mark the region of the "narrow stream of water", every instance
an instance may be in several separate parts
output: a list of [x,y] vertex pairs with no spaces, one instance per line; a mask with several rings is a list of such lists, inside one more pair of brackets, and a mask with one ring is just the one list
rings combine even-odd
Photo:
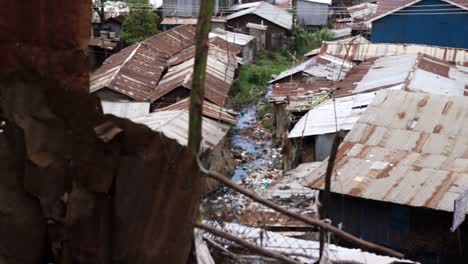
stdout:
[[232,179],[234,182],[238,182],[247,177],[249,171],[256,171],[260,170],[267,165],[272,163],[272,157],[271,153],[272,143],[271,137],[265,138],[259,135],[258,131],[262,129],[259,126],[256,116],[256,106],[250,106],[240,111],[238,119],[238,123],[234,131],[234,134],[231,139],[231,144],[233,148],[233,152],[236,152],[242,156],[242,163],[236,166]]

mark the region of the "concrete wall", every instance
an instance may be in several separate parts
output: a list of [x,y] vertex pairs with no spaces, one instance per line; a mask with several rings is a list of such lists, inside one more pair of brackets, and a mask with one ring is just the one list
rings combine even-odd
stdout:
[[[431,13],[445,13],[442,15],[429,15],[425,14],[419,15],[389,15],[373,22],[371,40],[374,43],[402,43],[421,44],[462,48],[468,48],[468,12],[454,6],[447,6],[447,3],[439,0],[424,0],[416,4],[402,10],[406,12],[410,11],[419,12],[416,10],[428,9],[428,7],[420,7],[423,5],[443,5],[441,6],[432,6],[431,9],[445,9],[438,11],[431,11]],[[454,14],[461,12],[465,14]],[[454,9],[449,11],[446,9]]]
[[297,10],[297,23],[301,25],[310,26],[320,26],[328,24],[328,18],[329,6],[324,4],[316,3],[311,2],[303,0],[297,0],[296,4]]

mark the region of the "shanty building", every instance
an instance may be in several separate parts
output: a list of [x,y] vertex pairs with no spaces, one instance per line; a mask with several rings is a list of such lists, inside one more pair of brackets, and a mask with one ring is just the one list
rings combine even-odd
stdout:
[[[271,85],[271,91],[268,95],[269,102],[273,105],[273,110],[275,130],[275,138],[282,140],[287,136],[287,132],[290,128],[290,124],[294,124],[303,114],[313,107],[328,99],[333,86],[333,81],[339,80],[343,79],[354,64],[345,60],[324,54],[321,54],[313,58],[307,60],[281,73],[268,83]],[[295,120],[289,120],[291,116]]]
[[[164,32],[124,49],[108,58],[103,65],[91,75],[91,81],[90,92],[96,94],[101,100],[152,102],[152,109],[165,107],[189,96],[191,85],[195,48],[195,28],[191,26],[181,26]],[[219,38],[210,39],[207,72],[205,86],[205,99],[222,107],[227,97],[237,69],[237,61],[235,52],[226,51],[226,46],[231,44]],[[234,51],[237,47],[233,46],[229,50]]]
[[[257,49],[256,46],[255,36],[234,32],[228,31],[218,28],[212,30],[209,35],[209,38],[218,37],[240,48],[241,50],[239,56],[241,59],[240,63],[243,65],[251,64],[254,60]],[[228,49],[228,47],[225,48]]]
[[[226,135],[230,129],[230,125],[212,119],[207,117],[212,110],[211,107],[204,107],[203,111],[201,136],[202,136],[200,147],[203,154],[210,153],[210,155],[202,155],[202,163],[211,170],[219,172],[226,175],[232,174],[234,167],[232,154],[228,149],[224,147]],[[132,119],[133,122],[143,124],[155,131],[163,133],[167,137],[176,141],[183,146],[187,146],[188,142],[189,122],[189,111],[185,109],[177,110],[172,110],[166,109]],[[217,187],[219,183],[208,178],[205,184],[205,192],[213,191]],[[227,120],[223,117],[221,118]]]
[[375,60],[369,60],[354,67],[343,80],[335,84],[334,99],[326,100],[312,108],[296,123],[289,133],[289,138],[285,160],[289,163],[289,169],[300,163],[325,160],[329,155],[333,139],[336,131],[350,131],[354,125],[379,90],[387,89],[408,91],[422,93],[457,96],[468,95],[468,74],[465,67],[437,59],[433,57],[421,54],[407,54],[382,57]]
[[370,20],[372,27],[371,41],[374,43],[406,43],[431,45],[460,48],[468,48],[468,1],[464,0],[404,0],[400,1],[390,0],[380,0],[375,14]]
[[[463,192],[468,189],[468,96],[455,96],[435,95],[402,91],[387,90],[379,92],[339,147],[335,165],[331,178],[331,205],[328,214],[334,225],[341,225],[344,230],[364,239],[403,252],[405,257],[424,263],[465,263],[468,246],[468,223],[462,223],[458,230],[459,234],[451,232],[454,201]],[[327,161],[306,175],[302,184],[313,189],[323,190]]]
[[254,2],[245,4],[235,5],[229,10],[233,12],[226,17],[228,29],[247,34],[249,33],[248,24],[252,25],[256,24],[261,26],[266,27],[265,34],[265,48],[269,50],[280,49],[285,47],[287,43],[287,38],[290,34],[293,24],[293,17],[291,13],[283,9],[266,2]]
[[295,2],[296,6],[295,10],[297,11],[297,23],[302,26],[312,29],[314,28],[316,29],[322,26],[327,25],[328,21],[329,13],[329,8],[333,2],[330,0],[297,0]]

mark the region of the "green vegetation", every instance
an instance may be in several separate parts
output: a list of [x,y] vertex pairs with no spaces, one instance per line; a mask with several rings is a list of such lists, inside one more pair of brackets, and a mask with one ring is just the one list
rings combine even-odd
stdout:
[[257,112],[257,119],[261,120],[261,123],[264,128],[269,129],[273,128],[273,107],[271,103],[265,98],[259,102]]
[[[156,26],[156,21],[158,20],[158,16],[150,9],[140,8],[143,6],[150,6],[148,0],[129,0],[128,2],[131,6],[129,14],[126,18],[123,24],[123,28],[121,34],[120,32],[120,37],[123,43],[127,46],[132,45],[147,38],[159,33],[159,32]],[[138,6],[139,9],[132,8],[132,6]]]
[[293,40],[290,47],[291,52],[292,51],[297,53],[295,54],[299,57],[303,55],[313,49],[320,47],[323,41],[328,41],[333,39],[334,33],[329,30],[325,28],[318,31],[313,32],[309,32],[300,27],[293,27],[292,32]]
[[292,66],[292,60],[287,56],[286,52],[273,52],[263,51],[258,54],[255,64],[254,64],[243,67],[240,70],[239,78],[233,85],[230,92],[230,102],[234,108],[239,108],[247,104],[252,103],[267,92],[266,84],[272,77],[272,75],[277,74]]

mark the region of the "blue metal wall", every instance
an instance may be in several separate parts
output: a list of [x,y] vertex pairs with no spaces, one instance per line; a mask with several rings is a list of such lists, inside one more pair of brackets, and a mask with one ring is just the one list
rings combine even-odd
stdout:
[[[403,10],[397,14],[404,14],[413,13],[410,15],[389,15],[373,22],[372,25],[372,32],[371,41],[377,43],[402,43],[421,44],[462,48],[468,49],[468,12],[462,9],[439,0],[424,0]],[[429,7],[424,7],[424,5],[433,5]]]

